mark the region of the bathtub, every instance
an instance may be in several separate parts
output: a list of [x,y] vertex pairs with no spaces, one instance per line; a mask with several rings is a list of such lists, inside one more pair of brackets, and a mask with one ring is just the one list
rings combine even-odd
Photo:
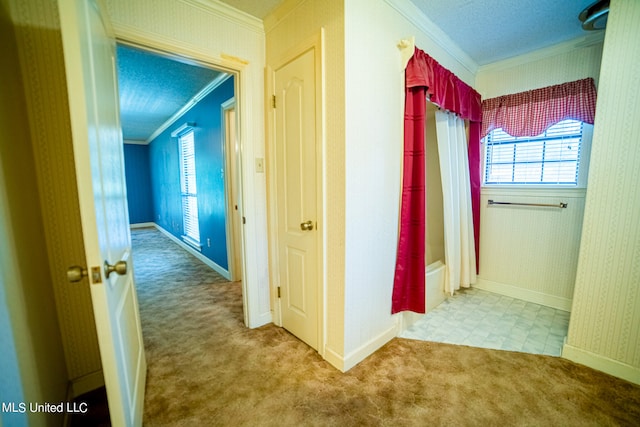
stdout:
[[[439,260],[426,266],[425,273],[425,280],[426,284],[425,295],[425,314],[432,310],[445,300],[446,296],[444,291],[445,269],[445,264]],[[408,311],[401,312],[400,321],[400,333],[423,317],[425,315]]]

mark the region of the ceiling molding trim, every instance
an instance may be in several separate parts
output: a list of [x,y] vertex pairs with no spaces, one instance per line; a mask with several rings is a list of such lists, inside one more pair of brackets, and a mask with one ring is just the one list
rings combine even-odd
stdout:
[[264,28],[263,21],[249,14],[239,10],[229,5],[216,0],[179,0],[182,2],[189,5],[210,13],[228,21],[236,24],[248,29],[264,35],[265,31]]
[[231,74],[222,73],[201,91],[192,98],[179,110],[156,130],[151,135],[145,142],[145,144],[149,144],[183,115],[197,104],[202,99],[213,91],[231,77]]
[[605,33],[603,30],[598,32],[589,34],[545,48],[539,49],[535,51],[485,65],[479,67],[478,73],[490,71],[494,71],[511,68],[520,65],[566,53],[573,51],[577,49],[584,48],[599,44],[603,44]]
[[479,68],[476,62],[465,52],[443,31],[432,21],[416,6],[411,1],[405,0],[384,0],[386,3],[430,38],[439,46],[447,52],[466,69],[475,76]]
[[138,140],[124,139],[123,142],[124,144],[133,145],[148,145],[148,143],[146,141]]
[[265,32],[269,32],[275,28],[289,15],[307,0],[284,0],[278,7],[267,15],[264,19],[264,28]]

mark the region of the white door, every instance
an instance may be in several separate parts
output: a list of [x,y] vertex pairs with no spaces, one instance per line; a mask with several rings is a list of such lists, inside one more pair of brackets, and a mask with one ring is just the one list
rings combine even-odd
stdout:
[[310,49],[274,71],[275,105],[275,161],[273,173],[276,177],[277,231],[277,245],[282,326],[316,350],[318,349],[318,248],[316,151],[317,145],[315,55],[314,49]]
[[222,104],[222,109],[225,143],[225,156],[226,168],[225,179],[227,203],[226,212],[227,234],[227,243],[228,263],[230,275],[232,281],[242,281],[242,252],[240,202],[240,186],[239,161],[236,132],[236,118],[235,99],[233,98]]
[[[61,28],[66,70],[73,142],[85,252],[95,320],[112,424],[118,426],[141,426],[146,374],[146,366],[137,299],[132,269],[131,248],[123,164],[123,147],[119,117],[115,57],[115,40],[111,35],[108,21],[94,0],[59,0]],[[117,270],[110,273],[110,265]]]

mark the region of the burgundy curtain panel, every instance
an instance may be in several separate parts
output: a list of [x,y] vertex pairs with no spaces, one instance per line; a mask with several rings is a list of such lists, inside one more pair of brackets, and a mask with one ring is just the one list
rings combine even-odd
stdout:
[[404,311],[425,312],[425,167],[425,117],[427,97],[442,108],[453,112],[470,121],[469,150],[469,160],[476,257],[476,265],[478,265],[479,248],[480,192],[481,178],[480,161],[480,133],[482,117],[481,98],[477,92],[417,47],[405,70],[404,158],[400,226],[394,284],[392,298],[392,313]]
[[425,190],[426,183],[425,172],[425,138],[426,88],[421,86],[405,88],[404,143],[404,155],[402,193],[400,217],[400,230],[392,302],[392,313],[408,310],[421,313],[425,313],[425,213],[426,209]]

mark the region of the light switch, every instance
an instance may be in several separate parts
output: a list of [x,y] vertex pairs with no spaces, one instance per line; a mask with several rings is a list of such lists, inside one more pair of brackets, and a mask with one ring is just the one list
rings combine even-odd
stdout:
[[256,158],[255,161],[256,162],[255,166],[256,168],[256,172],[260,173],[264,173],[264,159],[262,158]]

